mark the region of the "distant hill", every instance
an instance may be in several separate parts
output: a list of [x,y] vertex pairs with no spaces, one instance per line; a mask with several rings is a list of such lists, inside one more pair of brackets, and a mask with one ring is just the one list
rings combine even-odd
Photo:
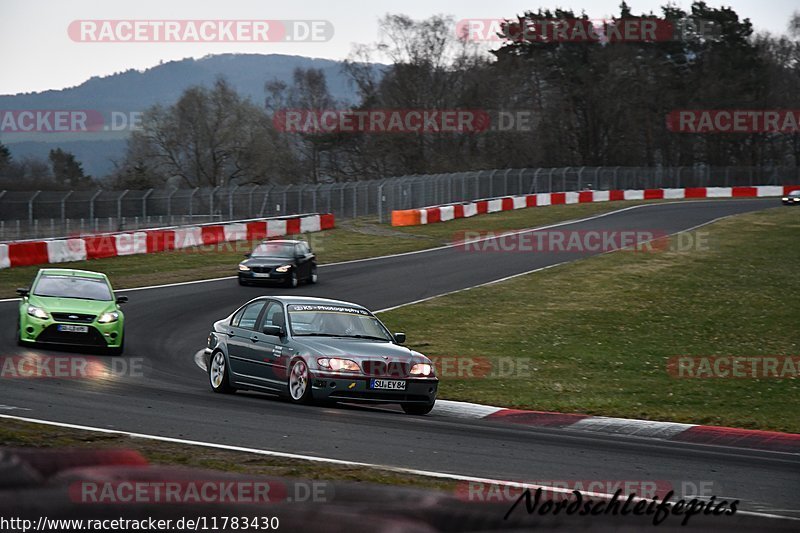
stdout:
[[[24,109],[47,110],[98,110],[106,116],[113,111],[124,112],[141,111],[157,103],[168,105],[174,103],[186,88],[197,85],[209,86],[220,76],[225,77],[237,91],[257,104],[264,103],[264,83],[276,79],[290,84],[295,68],[320,68],[326,75],[331,95],[338,100],[351,103],[355,101],[355,93],[342,69],[340,61],[274,54],[219,54],[200,58],[166,62],[143,71],[130,70],[103,77],[94,77],[74,88],[13,95],[0,95],[0,110],[20,110]],[[58,146],[74,152],[83,165],[86,172],[94,176],[103,176],[113,169],[111,160],[119,158],[124,151],[126,132],[101,132],[73,134],[55,133],[0,133],[0,140],[10,148],[13,157],[19,159],[29,155],[46,157],[50,149]],[[383,65],[375,65],[376,69],[381,70]]]

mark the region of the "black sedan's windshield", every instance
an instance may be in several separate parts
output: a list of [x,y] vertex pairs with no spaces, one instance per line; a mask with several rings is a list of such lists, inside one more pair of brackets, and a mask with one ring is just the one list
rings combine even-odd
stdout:
[[91,278],[70,276],[59,276],[47,275],[41,277],[35,287],[33,295],[44,297],[56,297],[108,301],[112,301],[112,294],[107,284],[104,280]]
[[288,306],[289,318],[293,336],[326,336],[360,338],[390,341],[391,337],[378,319],[365,310],[350,307],[327,305],[292,305]]
[[267,257],[290,258],[294,257],[294,244],[288,243],[262,243],[255,248],[251,253],[251,257]]
[[791,192],[789,194],[790,197],[800,197],[800,190],[796,190]]

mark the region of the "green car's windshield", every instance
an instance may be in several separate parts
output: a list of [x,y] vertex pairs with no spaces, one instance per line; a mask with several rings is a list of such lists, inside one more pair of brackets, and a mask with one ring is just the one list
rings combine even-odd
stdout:
[[112,300],[112,294],[107,284],[103,279],[99,279],[73,276],[43,275],[39,279],[34,289],[33,295],[43,297],[53,297],[108,301]]
[[351,307],[328,305],[306,305],[294,304],[288,306],[290,324],[293,336],[320,336],[343,337],[390,341],[391,337],[378,319],[365,310]]
[[294,244],[288,243],[262,243],[252,250],[251,257],[265,257],[288,258],[292,258],[294,255]]

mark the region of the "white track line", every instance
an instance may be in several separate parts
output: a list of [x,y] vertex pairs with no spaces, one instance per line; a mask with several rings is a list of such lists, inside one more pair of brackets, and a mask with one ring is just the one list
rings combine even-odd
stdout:
[[[0,414],[0,418],[71,429],[121,435],[129,437],[230,451],[255,454],[265,456],[330,464],[371,468],[390,472],[434,478],[515,487],[528,487],[534,489],[540,486],[512,481],[478,477],[384,465],[305,455],[261,449],[251,448],[168,437],[101,428]],[[800,521],[800,518],[789,517],[765,513],[745,511],[740,511],[736,514],[766,518],[772,518],[785,520]],[[545,491],[572,495],[572,490],[567,488],[546,486],[541,486]],[[614,494],[590,492],[586,492],[582,495],[606,499],[612,498]]]

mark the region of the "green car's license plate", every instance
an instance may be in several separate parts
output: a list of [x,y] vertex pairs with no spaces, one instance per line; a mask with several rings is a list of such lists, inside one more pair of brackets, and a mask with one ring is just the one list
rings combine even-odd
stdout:
[[370,385],[370,389],[397,390],[406,390],[406,382],[398,380],[392,380],[372,379]]
[[58,331],[62,332],[81,333],[88,333],[88,326],[68,325],[58,325],[57,327]]

